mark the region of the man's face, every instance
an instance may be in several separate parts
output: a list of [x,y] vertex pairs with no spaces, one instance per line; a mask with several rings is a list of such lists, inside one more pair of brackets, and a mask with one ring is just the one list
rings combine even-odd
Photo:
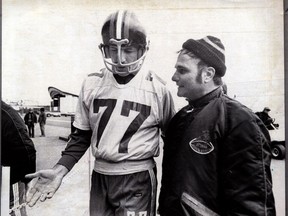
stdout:
[[204,85],[202,81],[201,73],[198,68],[198,64],[200,61],[200,59],[192,57],[187,54],[180,53],[178,57],[177,61],[175,65],[176,70],[173,76],[172,75],[172,80],[175,82],[178,87],[178,91],[177,94],[179,97],[185,97],[191,100],[194,100],[199,98],[204,95]]
[[[110,45],[109,47],[109,51],[111,59],[113,63],[119,64],[119,60],[121,64],[126,64],[131,63],[137,60],[138,58],[138,51],[139,49],[135,46],[131,45],[127,46],[125,45],[121,46],[121,48],[120,53],[118,50],[116,45]],[[115,66],[115,69],[120,72],[128,72],[128,69],[130,69],[130,71],[136,68],[138,64],[132,65],[128,67],[120,66]]]

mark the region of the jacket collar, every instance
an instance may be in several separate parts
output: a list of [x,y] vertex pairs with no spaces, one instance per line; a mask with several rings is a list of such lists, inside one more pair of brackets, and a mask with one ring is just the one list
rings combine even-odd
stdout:
[[222,89],[220,85],[219,87],[207,94],[198,99],[194,100],[195,101],[188,100],[189,104],[189,106],[194,108],[201,107],[207,104],[213,99],[220,96],[222,93]]

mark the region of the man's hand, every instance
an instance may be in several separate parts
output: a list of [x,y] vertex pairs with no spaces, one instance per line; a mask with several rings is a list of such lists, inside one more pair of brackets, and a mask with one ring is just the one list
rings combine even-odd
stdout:
[[67,168],[61,165],[56,165],[54,168],[45,170],[40,170],[40,171],[24,176],[27,178],[33,179],[28,185],[28,189],[26,199],[27,204],[31,207],[34,206],[39,199],[43,202],[44,201],[48,198],[49,199],[53,197],[53,196],[60,186],[64,177],[68,172]]

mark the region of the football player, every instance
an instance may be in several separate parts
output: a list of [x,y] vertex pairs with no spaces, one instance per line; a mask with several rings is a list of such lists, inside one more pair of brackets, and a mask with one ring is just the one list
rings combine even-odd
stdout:
[[42,170],[26,177],[39,179],[31,188],[27,198],[29,205],[33,206],[39,198],[42,202],[47,198],[51,198],[60,186],[63,178],[72,168],[90,146],[95,159],[90,196],[90,215],[101,215],[142,216],[155,215],[156,191],[157,182],[156,175],[156,166],[153,158],[159,155],[159,144],[161,136],[164,132],[169,121],[175,112],[171,95],[160,78],[154,73],[145,69],[143,65],[149,46],[145,30],[134,13],[127,11],[118,11],[109,16],[102,27],[102,36],[103,42],[99,47],[102,53],[106,68],[89,75],[83,83],[76,111],[75,120],[73,124],[76,129],[74,133],[70,135],[71,138],[58,163],[50,170]]

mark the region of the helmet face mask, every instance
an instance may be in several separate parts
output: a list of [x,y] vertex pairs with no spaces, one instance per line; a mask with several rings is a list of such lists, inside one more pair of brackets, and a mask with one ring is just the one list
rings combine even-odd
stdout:
[[[99,45],[106,68],[113,73],[122,76],[126,76],[132,73],[137,73],[142,66],[147,52],[149,48],[149,44],[146,40],[146,33],[144,29],[139,22],[134,13],[127,11],[119,11],[110,15],[104,24],[102,30],[102,35],[103,43]],[[128,61],[122,59],[125,59],[128,54]]]

